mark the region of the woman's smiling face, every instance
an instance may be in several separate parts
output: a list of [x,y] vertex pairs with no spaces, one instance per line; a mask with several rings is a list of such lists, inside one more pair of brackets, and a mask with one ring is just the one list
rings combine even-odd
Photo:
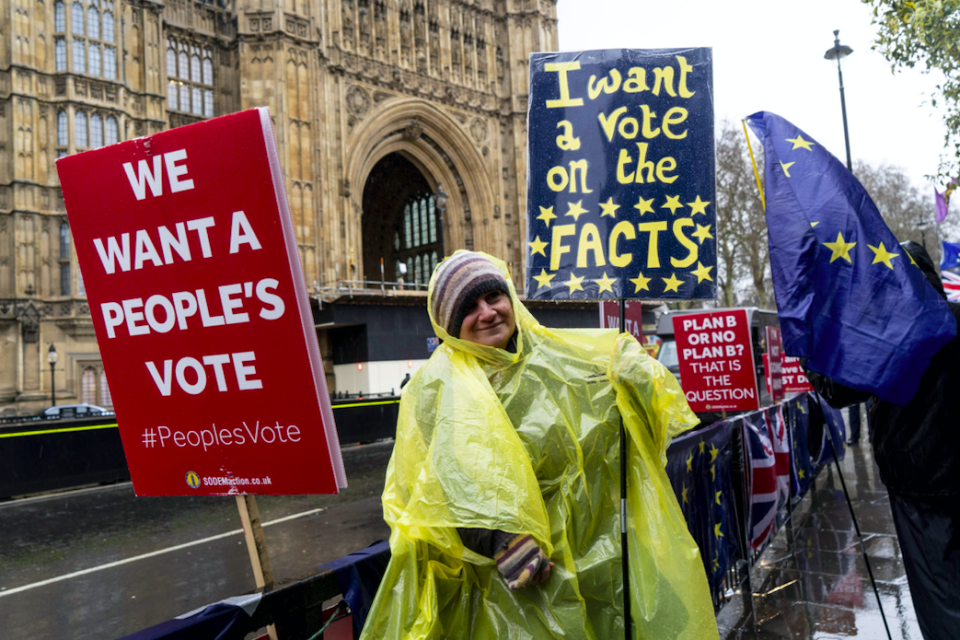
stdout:
[[506,347],[516,328],[515,318],[510,297],[501,291],[490,291],[478,297],[469,308],[461,324],[460,339],[487,346],[497,347],[502,349]]

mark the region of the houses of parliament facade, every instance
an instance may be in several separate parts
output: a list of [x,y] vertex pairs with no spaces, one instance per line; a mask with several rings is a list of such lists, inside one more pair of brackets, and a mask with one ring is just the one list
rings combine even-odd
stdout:
[[530,52],[557,50],[556,0],[84,0],[3,0],[0,34],[0,411],[23,413],[48,406],[51,394],[51,351],[57,352],[52,375],[57,402],[112,406],[57,176],[57,158],[249,108],[265,106],[270,108],[307,287],[315,297],[338,282],[397,281],[425,283],[438,259],[458,248],[484,250],[520,266],[524,258],[527,94]]

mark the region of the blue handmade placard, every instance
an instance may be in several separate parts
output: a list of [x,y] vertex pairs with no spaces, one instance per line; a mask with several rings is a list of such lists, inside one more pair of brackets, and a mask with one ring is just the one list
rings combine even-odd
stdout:
[[528,199],[526,265],[526,296],[537,299],[645,298],[650,299],[713,299],[716,295],[716,242],[714,125],[711,48],[613,50],[532,54],[528,124]]

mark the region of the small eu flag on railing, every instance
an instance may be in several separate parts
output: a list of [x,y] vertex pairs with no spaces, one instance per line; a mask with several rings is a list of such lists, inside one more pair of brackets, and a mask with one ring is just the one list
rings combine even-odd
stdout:
[[786,120],[768,111],[749,116],[747,123],[763,140],[765,156],[766,211],[772,275],[786,354],[806,359],[805,366],[849,387],[870,392],[885,401],[904,406],[914,396],[933,355],[956,334],[956,322],[945,301],[923,275],[886,226],[875,204],[855,177],[821,145]]

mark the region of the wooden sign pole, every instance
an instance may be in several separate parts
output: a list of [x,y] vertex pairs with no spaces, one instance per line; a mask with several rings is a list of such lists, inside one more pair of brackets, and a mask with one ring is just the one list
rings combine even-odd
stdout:
[[[237,503],[240,516],[257,588],[260,589],[272,587],[274,582],[273,574],[267,550],[255,496],[246,494],[236,496]],[[267,627],[270,640],[278,640],[275,624]]]

